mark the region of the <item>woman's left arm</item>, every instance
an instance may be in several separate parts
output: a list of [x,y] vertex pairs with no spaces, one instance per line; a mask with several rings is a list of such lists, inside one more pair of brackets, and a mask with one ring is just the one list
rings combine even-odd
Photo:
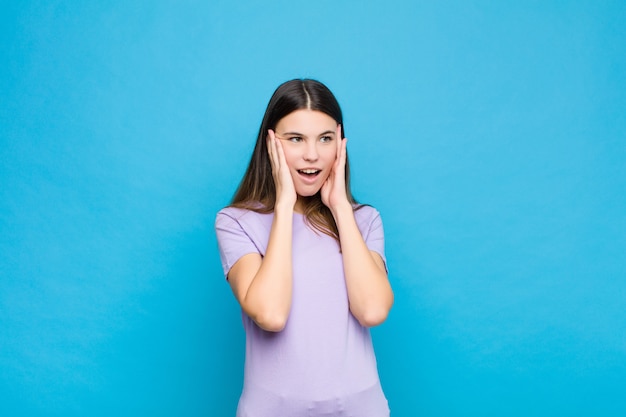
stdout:
[[344,267],[345,278],[351,312],[360,323],[364,326],[370,327],[378,325],[385,320],[392,306],[394,297],[388,278],[384,262],[379,254],[369,250],[361,234],[356,221],[353,208],[349,205],[332,211],[338,227]]
[[362,236],[356,221],[353,207],[346,194],[345,176],[346,150],[347,139],[341,139],[341,126],[338,125],[335,137],[337,141],[337,157],[331,173],[321,191],[323,203],[330,208],[338,228],[343,259],[345,278],[349,301],[350,311],[361,324],[368,327],[375,326],[383,322],[386,318],[393,303],[393,293],[388,278],[384,262],[379,254],[369,250]]

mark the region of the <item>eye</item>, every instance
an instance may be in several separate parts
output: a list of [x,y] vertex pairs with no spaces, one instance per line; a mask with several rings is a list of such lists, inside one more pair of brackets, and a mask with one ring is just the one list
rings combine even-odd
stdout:
[[292,136],[294,137],[289,137],[288,140],[292,142],[301,142],[302,140],[302,138],[297,136]]
[[323,136],[320,138],[320,142],[325,143],[330,142],[334,139],[333,138],[332,136]]

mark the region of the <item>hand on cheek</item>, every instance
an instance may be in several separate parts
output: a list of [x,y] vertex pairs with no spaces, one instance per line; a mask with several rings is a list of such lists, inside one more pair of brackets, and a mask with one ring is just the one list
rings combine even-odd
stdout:
[[297,196],[290,170],[286,161],[281,141],[276,136],[273,130],[269,129],[268,132],[267,146],[276,190],[276,205],[285,204],[286,206],[293,207],[297,200]]
[[345,177],[346,151],[347,139],[341,137],[341,125],[337,126],[335,137],[337,145],[337,149],[336,158],[330,173],[326,181],[322,187],[321,194],[323,203],[332,210],[343,204],[349,204],[346,192]]

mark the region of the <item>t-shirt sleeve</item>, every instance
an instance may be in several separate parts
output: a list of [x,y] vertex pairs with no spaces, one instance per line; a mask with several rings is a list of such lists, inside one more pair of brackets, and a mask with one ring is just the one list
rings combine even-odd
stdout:
[[369,207],[365,207],[362,209],[367,209],[372,213],[366,217],[368,220],[367,227],[362,230],[365,242],[369,250],[377,252],[381,257],[387,268],[387,263],[385,255],[384,240],[384,231],[381,217],[379,213],[376,209]]
[[215,223],[215,227],[222,267],[226,278],[232,266],[243,256],[252,253],[261,253],[236,216],[222,210],[217,215]]

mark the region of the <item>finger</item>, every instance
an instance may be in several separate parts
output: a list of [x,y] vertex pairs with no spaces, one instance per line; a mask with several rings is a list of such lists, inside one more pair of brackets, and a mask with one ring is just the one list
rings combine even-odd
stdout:
[[276,139],[275,134],[273,130],[269,129],[268,132],[267,143],[268,151],[270,158],[270,162],[272,166],[273,170],[277,168],[277,162],[278,162],[276,157],[277,153],[276,148]]
[[342,128],[341,124],[338,124],[336,129],[336,133],[337,151],[337,157],[339,157],[341,147],[342,139]]
[[282,142],[278,139],[275,140],[276,146],[276,151],[279,162],[282,166],[287,166]]
[[273,152],[276,159],[276,162],[282,162],[285,160],[284,156],[284,152],[282,147],[282,143],[279,136],[276,135],[274,131],[270,129],[269,132],[271,139],[272,137],[273,148]]
[[338,181],[344,181],[345,172],[346,158],[346,147],[347,139],[343,138],[341,141],[334,166],[333,167],[333,173],[339,178]]
[[347,143],[348,139],[347,138],[343,138],[341,142],[341,150],[340,154],[341,164],[344,165],[347,157]]
[[330,175],[333,175],[334,172],[336,172],[339,165],[340,158],[341,154],[341,143],[342,141],[341,136],[342,138],[341,131],[341,124],[337,124],[336,131],[335,129],[336,149],[336,155],[335,160],[332,166],[332,169]]

